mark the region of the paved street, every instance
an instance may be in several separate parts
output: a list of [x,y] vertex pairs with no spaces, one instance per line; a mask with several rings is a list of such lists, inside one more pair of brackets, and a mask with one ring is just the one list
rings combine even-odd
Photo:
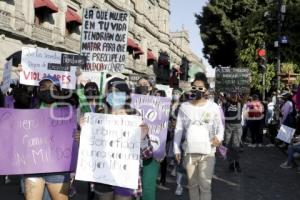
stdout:
[[[243,158],[242,163],[243,170],[241,174],[232,174],[227,171],[227,163],[219,158],[217,163],[216,172],[213,183],[213,199],[216,200],[298,200],[300,195],[300,186],[299,184],[300,174],[296,174],[294,169],[288,170],[280,169],[279,165],[285,160],[286,156],[276,148],[265,148],[253,149],[247,148],[242,155]],[[13,178],[13,182],[7,185],[0,184],[0,200],[21,200],[22,196],[18,194],[17,178]],[[160,200],[188,200],[187,191],[185,191],[185,195],[181,197],[176,197],[173,193],[175,186],[175,181],[173,177],[168,177],[167,183],[171,190],[165,191],[159,189],[157,199]],[[74,199],[77,200],[81,200],[85,199],[86,186],[82,183],[78,183],[78,193]]]

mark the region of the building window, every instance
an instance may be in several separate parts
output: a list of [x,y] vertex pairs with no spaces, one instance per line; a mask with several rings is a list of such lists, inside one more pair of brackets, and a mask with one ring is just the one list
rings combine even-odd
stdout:
[[80,31],[79,28],[82,23],[81,17],[77,14],[76,10],[70,7],[68,7],[66,13],[66,26],[67,34],[78,33],[79,35]]
[[58,12],[58,8],[55,4],[50,1],[52,0],[36,0],[34,1],[35,15],[35,24],[38,25],[39,25],[45,22],[49,22],[50,24],[54,24],[54,21],[52,17],[52,13],[54,13]]

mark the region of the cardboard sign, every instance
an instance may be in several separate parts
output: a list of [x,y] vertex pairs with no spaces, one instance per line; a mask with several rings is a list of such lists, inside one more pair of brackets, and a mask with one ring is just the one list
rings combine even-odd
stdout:
[[122,73],[125,67],[125,63],[127,51],[127,40],[128,26],[129,16],[130,16],[128,12],[109,11],[103,11],[96,9],[88,8],[84,9],[82,30],[81,37],[81,54],[87,57],[87,65],[82,69],[85,71],[98,71],[117,72]]
[[86,122],[82,128],[81,135],[76,177],[77,180],[87,181],[107,184],[122,187],[134,189],[138,188],[139,167],[140,159],[141,126],[142,122],[141,117],[129,115],[113,115],[90,113],[85,113]]
[[22,71],[20,75],[20,83],[28,85],[38,86],[40,81],[45,77],[49,75],[55,76],[59,79],[61,88],[70,89],[75,89],[76,85],[76,76],[75,74],[76,70],[76,66],[62,66],[61,64],[62,56],[61,52],[40,48],[22,47],[22,62],[21,60],[22,67]]
[[77,127],[75,110],[66,108],[48,109],[26,109],[22,110],[14,109],[6,109],[2,108],[0,111],[0,161],[0,175],[31,174],[71,171],[75,170],[76,164],[78,145],[74,140],[73,135]]

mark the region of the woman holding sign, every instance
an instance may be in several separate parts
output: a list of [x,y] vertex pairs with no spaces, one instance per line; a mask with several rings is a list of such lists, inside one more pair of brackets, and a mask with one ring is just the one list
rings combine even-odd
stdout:
[[[112,77],[107,83],[106,86],[105,99],[103,103],[102,111],[100,107],[96,112],[115,115],[136,115],[137,113],[130,106],[130,90],[128,86],[124,80],[116,77]],[[95,199],[100,200],[131,200],[135,196],[139,196],[141,193],[141,182],[139,179],[139,188],[135,191],[131,189],[118,187],[105,184],[97,183],[93,183],[94,187],[93,189],[95,194],[96,199],[89,194],[89,200]],[[150,145],[150,141],[148,135],[148,129],[146,125],[141,125],[142,130],[141,143],[141,156],[143,159],[148,158],[152,156],[152,146]]]
[[[46,186],[50,194],[52,200],[68,200],[68,194],[69,190],[70,178],[69,172],[61,172],[57,173],[51,173],[37,174],[25,175],[25,200],[41,200]],[[55,107],[57,101],[58,101],[60,90],[60,85],[59,80],[51,76],[47,76],[40,81],[37,95],[40,102],[39,107],[40,109],[47,108]]]

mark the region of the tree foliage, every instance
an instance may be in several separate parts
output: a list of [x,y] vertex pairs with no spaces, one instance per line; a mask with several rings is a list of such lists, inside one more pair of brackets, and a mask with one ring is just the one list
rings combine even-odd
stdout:
[[[196,15],[196,23],[199,27],[204,46],[203,53],[213,67],[221,66],[240,67],[246,67],[251,69],[252,75],[252,88],[262,90],[261,77],[261,73],[258,66],[256,52],[258,48],[265,47],[267,51],[267,59],[268,63],[266,71],[266,88],[271,89],[272,80],[275,76],[275,72],[277,55],[277,48],[274,47],[274,42],[278,40],[277,29],[277,10],[278,6],[277,1],[273,0],[210,0],[208,4],[203,8],[203,12]],[[300,0],[282,0],[287,5],[285,18],[282,27],[282,35],[288,36],[289,43],[282,46],[282,61],[288,63],[294,63],[296,72],[300,71],[300,40],[299,33],[295,30],[300,30]]]

